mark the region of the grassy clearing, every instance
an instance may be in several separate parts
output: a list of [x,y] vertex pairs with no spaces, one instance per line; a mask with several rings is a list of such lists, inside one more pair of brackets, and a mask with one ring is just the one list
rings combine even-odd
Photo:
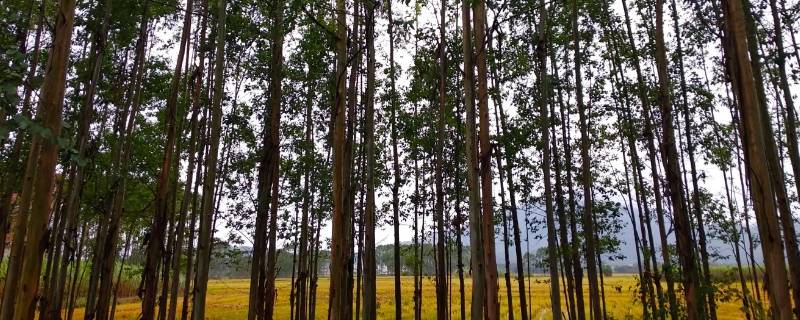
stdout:
[[[247,313],[249,280],[244,279],[210,280],[207,304],[207,319],[245,319]],[[611,319],[637,319],[641,317],[641,304],[634,299],[637,278],[630,275],[616,275],[605,279],[606,306]],[[530,277],[531,289],[531,319],[550,319],[549,284],[544,277]],[[393,319],[395,307],[393,277],[379,277],[377,281],[378,319]],[[290,279],[278,279],[277,284],[278,295],[275,311],[275,319],[288,319],[290,312],[289,300],[290,286]],[[435,319],[435,290],[433,278],[425,278],[423,288],[423,319]],[[413,318],[413,277],[403,277],[403,318]],[[140,301],[127,299],[117,306],[117,319],[137,319],[140,312]],[[742,303],[735,301],[719,304],[718,314],[720,320],[731,320],[745,318],[740,309]],[[319,280],[317,310],[317,319],[325,319],[327,315],[328,279]],[[451,302],[453,319],[459,319],[459,298],[457,278],[453,277],[452,298]],[[501,318],[507,318],[508,306],[504,279],[500,279]],[[467,279],[466,287],[467,315],[469,314],[470,283]],[[514,308],[518,309],[518,294],[512,288]],[[82,318],[83,309],[75,311],[78,319]],[[584,290],[588,296],[588,287],[584,286]],[[514,318],[519,319],[518,310]],[[516,289],[516,283],[511,284]]]

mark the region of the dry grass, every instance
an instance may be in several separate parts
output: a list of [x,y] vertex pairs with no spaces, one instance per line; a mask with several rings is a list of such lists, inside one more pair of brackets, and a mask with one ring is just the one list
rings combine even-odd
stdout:
[[[210,280],[207,304],[207,319],[245,319],[247,313],[249,280]],[[637,319],[641,317],[641,304],[634,299],[636,278],[630,275],[617,275],[605,278],[606,307],[612,319]],[[550,319],[549,283],[542,277],[530,277],[531,289],[531,319]],[[378,319],[393,319],[395,307],[393,277],[379,277],[377,281]],[[275,311],[275,319],[288,319],[290,314],[289,303],[290,279],[278,279],[277,284],[278,295]],[[435,319],[435,290],[432,278],[425,278],[423,286],[423,319]],[[413,277],[403,277],[402,295],[403,317],[407,319],[413,318]],[[328,279],[320,279],[318,288],[317,319],[326,319],[328,303]],[[138,300],[122,302],[117,308],[116,319],[138,319],[140,306]],[[720,320],[744,319],[740,310],[741,303],[731,302],[719,305],[718,314]],[[454,277],[451,290],[453,299],[451,302],[453,319],[459,319],[459,298],[457,278]],[[508,308],[504,279],[500,279],[500,295],[501,319],[507,319]],[[515,319],[519,319],[518,302],[516,283],[512,281],[512,288],[515,313]],[[467,279],[466,287],[467,303],[466,311],[469,316],[470,283]],[[84,310],[76,310],[76,318],[82,318]],[[583,290],[588,293],[588,287]]]

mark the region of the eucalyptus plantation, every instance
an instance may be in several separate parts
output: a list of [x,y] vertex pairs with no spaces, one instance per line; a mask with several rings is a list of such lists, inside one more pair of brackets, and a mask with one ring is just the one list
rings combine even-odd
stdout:
[[458,1],[250,0],[97,1],[3,0],[0,6],[0,181],[0,319],[393,319],[791,319],[800,314],[800,253],[793,209],[800,194],[800,158],[794,97],[800,65],[795,30],[800,13],[793,2],[770,0],[683,2],[679,1],[575,0],[564,2],[495,0]]

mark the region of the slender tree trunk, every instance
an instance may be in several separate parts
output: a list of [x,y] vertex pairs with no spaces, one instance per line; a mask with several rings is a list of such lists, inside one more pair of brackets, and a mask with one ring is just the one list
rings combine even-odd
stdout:
[[[53,271],[53,279],[55,286],[50,294],[50,300],[48,311],[48,317],[55,319],[59,317],[66,283],[66,275],[70,260],[69,257],[73,255],[77,238],[78,208],[83,188],[85,165],[72,165],[68,196],[62,208],[62,213],[66,218],[67,229],[60,239],[56,239],[56,253],[52,263],[61,263],[60,267]],[[111,15],[111,0],[104,2],[104,15],[101,28],[96,35],[97,39],[93,47],[93,57],[94,61],[85,94],[85,103],[81,112],[81,120],[76,137],[76,150],[81,158],[86,157],[89,132],[89,127],[93,119],[95,91],[99,77]],[[62,252],[61,245],[63,243],[63,260],[60,256]]]
[[273,5],[272,56],[270,71],[270,92],[270,124],[269,143],[265,145],[268,153],[270,168],[273,173],[269,180],[272,187],[272,193],[270,201],[270,218],[268,238],[268,247],[266,263],[265,308],[264,317],[270,320],[273,316],[275,297],[275,270],[277,251],[276,245],[277,225],[277,214],[279,202],[280,138],[280,128],[282,85],[283,48],[284,37],[283,22],[283,14],[284,6],[282,0],[274,0]]
[[187,0],[182,33],[173,75],[170,85],[170,93],[167,100],[166,113],[166,143],[159,175],[157,181],[155,201],[155,211],[151,228],[149,234],[147,250],[147,257],[143,274],[144,294],[142,300],[142,320],[154,319],[158,287],[159,263],[163,259],[167,222],[167,215],[170,190],[176,187],[170,183],[172,164],[176,147],[178,106],[177,102],[183,70],[183,61],[188,47],[191,28],[191,16],[193,1]]
[[[445,114],[447,98],[446,94],[447,66],[445,25],[446,18],[447,0],[442,0],[439,19],[439,45],[438,49],[439,57],[439,96],[438,111],[436,123],[436,130],[438,138],[435,142],[435,182],[436,192],[435,207],[436,231],[437,235],[436,252],[437,265],[436,278],[437,320],[446,320],[448,316],[447,273],[445,259],[445,247],[444,192],[443,174],[444,160],[444,145],[446,141],[445,120]],[[368,129],[368,134],[372,131]]]
[[766,143],[763,128],[768,119],[762,119],[762,107],[757,97],[753,72],[748,55],[748,41],[746,37],[745,16],[742,2],[727,0],[723,2],[723,16],[726,23],[724,49],[729,60],[728,70],[740,108],[745,154],[745,164],[748,169],[748,178],[762,244],[765,265],[769,274],[767,286],[772,308],[779,319],[791,319],[792,313],[787,284],[788,278],[784,263],[785,258],[780,237],[780,229],[774,201],[775,193],[764,147]]
[[536,49],[537,59],[537,74],[539,93],[537,103],[540,114],[541,124],[540,133],[542,137],[542,164],[543,174],[545,211],[547,228],[548,255],[550,279],[550,300],[554,320],[562,317],[558,268],[557,232],[555,224],[555,211],[554,213],[552,182],[550,178],[551,170],[550,129],[550,117],[548,108],[550,91],[547,69],[549,27],[547,6],[543,0],[539,0],[540,19],[538,29]]
[[[800,152],[798,148],[796,123],[797,119],[796,112],[789,83],[786,70],[786,55],[784,47],[782,21],[776,0],[770,0],[769,3],[772,15],[774,30],[774,38],[776,53],[775,61],[778,73],[779,83],[783,94],[783,98],[787,112],[784,119],[784,123],[786,128],[786,140],[796,189],[800,191]],[[795,305],[793,309],[794,317],[800,317],[800,310],[797,306],[800,301],[800,282],[797,278],[797,270],[791,269],[790,275],[793,279],[792,288],[792,295]],[[792,255],[797,255],[797,242],[793,232],[788,231],[787,226],[795,224],[792,222],[784,225],[784,232],[788,233],[784,237],[787,244],[787,248],[791,267]]]
[[[769,171],[772,179],[773,189],[779,215],[779,220],[784,233],[783,239],[789,268],[788,277],[794,300],[800,300],[800,252],[796,238],[797,237],[786,188],[783,166],[780,161],[780,149],[776,144],[767,106],[768,102],[765,91],[761,60],[761,54],[758,49],[760,43],[757,32],[756,19],[752,11],[750,2],[745,0],[742,4],[745,21],[747,46],[750,57],[750,63],[754,81],[756,95],[760,108],[764,142],[764,149],[767,157]],[[800,313],[799,309],[790,307],[794,314]],[[776,104],[781,104],[779,99]]]
[[[687,315],[689,320],[705,318],[704,295],[698,284],[698,273],[696,269],[697,260],[692,239],[690,220],[683,192],[683,183],[680,176],[677,147],[675,141],[669,76],[667,69],[667,62],[663,31],[663,10],[664,0],[656,0],[656,35],[655,39],[656,47],[655,55],[659,82],[659,98],[663,139],[662,146],[662,154],[665,158],[664,166],[670,197],[673,207],[673,217],[677,243],[677,249],[683,273],[684,294],[687,305]],[[704,236],[701,234],[701,247],[704,246]]]
[[[750,292],[748,288],[747,281],[743,271],[741,260],[741,254],[739,246],[740,242],[740,235],[739,230],[734,229],[733,240],[731,244],[734,250],[734,256],[736,263],[739,278],[742,292],[742,299],[744,312],[747,320],[751,320]],[[727,173],[728,169],[723,167],[722,170],[725,188],[726,197],[728,209],[730,216],[730,221],[734,226],[738,224],[735,217],[735,210],[731,195]]]
[[489,320],[499,319],[499,306],[497,272],[494,235],[493,201],[492,184],[491,155],[492,151],[489,136],[490,129],[488,105],[486,26],[487,22],[486,5],[485,0],[479,0],[472,5],[474,23],[475,53],[475,61],[477,69],[477,91],[478,115],[480,119],[479,138],[480,143],[478,156],[480,179],[482,219],[482,232],[481,237],[483,249],[484,276],[486,280],[485,287],[485,297],[486,305],[485,315]]
[[394,287],[395,319],[402,319],[401,265],[400,258],[400,247],[399,192],[401,185],[400,170],[398,148],[397,109],[396,70],[395,71],[394,52],[395,35],[393,31],[394,24],[392,6],[392,1],[387,1],[387,31],[389,35],[389,57],[390,105],[390,130],[392,149],[392,169],[393,173],[392,194],[392,222],[394,234],[394,249],[393,253],[394,261]]
[[[521,319],[528,319],[527,305],[527,301],[525,293],[525,275],[523,261],[518,213],[516,202],[516,190],[513,178],[513,168],[515,156],[511,150],[504,145],[502,150],[498,150],[499,153],[504,153],[506,164],[503,168],[505,173],[505,180],[501,174],[500,183],[502,184],[504,179],[508,186],[509,199],[514,241],[515,252],[516,256],[517,278],[519,292]],[[495,77],[497,89],[493,95],[494,102],[499,112],[499,120],[496,121],[497,125],[498,135],[507,135],[505,115],[504,109],[499,96],[501,82],[499,73],[503,70],[498,66]],[[498,53],[502,55],[502,50]]]
[[[622,135],[620,138],[620,143],[624,169],[625,173],[625,192],[628,198],[628,205],[627,209],[634,235],[634,243],[636,250],[637,267],[640,280],[639,297],[642,304],[643,314],[642,313],[643,319],[650,319],[650,310],[648,310],[648,306],[647,299],[649,284],[645,279],[642,267],[641,248],[640,243],[641,243],[636,221],[633,211],[633,198],[631,194],[629,170],[627,158],[626,146]],[[651,308],[654,313],[655,311],[655,306],[651,301]]]
[[[198,119],[199,115],[199,103],[195,100],[196,96],[192,94],[189,102],[192,113],[190,121],[190,132],[189,143],[187,153],[188,154],[186,179],[176,229],[177,237],[174,248],[172,267],[172,281],[170,285],[170,295],[168,320],[175,320],[177,313],[178,287],[181,272],[180,263],[183,250],[185,235],[185,229],[189,205],[196,196],[192,191],[194,181],[196,157],[197,139],[199,123]],[[199,70],[196,70],[191,79],[200,78],[203,76]],[[194,81],[193,85],[199,85],[199,81]],[[191,280],[187,277],[184,281],[188,282]],[[193,241],[190,237],[189,242]],[[194,89],[199,90],[196,86]]]
[[[583,272],[580,256],[580,239],[577,229],[577,214],[575,194],[573,184],[574,182],[572,174],[573,169],[571,140],[568,132],[570,132],[570,119],[567,107],[564,102],[561,90],[558,90],[561,124],[561,134],[564,147],[566,179],[568,192],[568,197],[570,217],[570,234],[572,241],[569,252],[575,281],[576,311],[578,320],[586,320],[585,307],[582,282]],[[559,75],[557,65],[553,62],[554,73]],[[556,61],[551,56],[551,60]]]
[[127,97],[125,104],[119,113],[115,125],[119,141],[112,151],[112,184],[109,193],[110,201],[106,202],[107,216],[102,218],[96,239],[96,252],[92,267],[96,269],[90,277],[85,319],[98,319],[103,320],[107,318],[114,276],[114,264],[117,254],[117,246],[123,210],[123,206],[128,174],[127,170],[132,146],[132,141],[131,137],[135,128],[135,120],[141,106],[141,96],[144,73],[145,48],[148,41],[149,1],[144,3],[142,18],[139,27],[139,37],[137,44],[133,68],[131,73],[133,77],[133,88],[126,93]]
[[461,155],[460,141],[463,141],[462,129],[461,108],[462,99],[460,99],[460,94],[457,94],[459,98],[456,103],[455,113],[456,127],[456,139],[460,140],[454,142],[453,151],[454,149],[452,160],[455,173],[454,185],[455,199],[454,203],[455,217],[454,225],[456,242],[457,267],[459,280],[459,315],[461,320],[466,319],[466,302],[464,277],[463,244],[462,238],[464,217],[462,211],[461,203],[463,186],[461,176],[460,164],[458,160]]
[[375,126],[375,70],[376,66],[375,49],[375,4],[373,3],[366,8],[366,22],[367,64],[367,82],[365,108],[365,125],[364,129],[366,147],[366,204],[364,220],[365,227],[364,262],[364,320],[375,320],[377,316],[376,285],[375,230],[376,226],[375,199],[375,138],[374,134]]
[[[37,157],[29,158],[27,166],[36,168],[36,177],[33,182],[33,187],[26,191],[32,192],[32,196],[23,195],[20,197],[30,199],[30,215],[27,222],[28,230],[24,232],[26,241],[23,255],[18,257],[23,264],[20,274],[20,288],[12,292],[16,295],[13,319],[33,319],[35,310],[35,300],[39,284],[42,260],[47,235],[46,231],[51,202],[53,184],[55,180],[55,169],[59,148],[56,139],[60,136],[62,116],[61,108],[63,104],[68,61],[73,29],[75,6],[75,0],[62,0],[57,11],[52,44],[40,96],[39,113],[38,117],[44,127],[50,130],[51,137],[34,136],[31,149],[39,149]],[[18,224],[26,222],[21,218]],[[23,201],[22,205],[29,205]],[[13,277],[9,273],[8,278]]]
[[[297,284],[298,307],[297,320],[306,320],[309,313],[307,309],[310,304],[307,298],[308,280],[311,262],[309,258],[309,252],[312,247],[309,244],[309,216],[312,205],[313,195],[311,192],[311,177],[313,173],[313,139],[312,141],[313,127],[312,109],[314,93],[314,85],[311,79],[307,79],[306,89],[305,132],[305,138],[306,148],[303,152],[305,157],[303,165],[304,185],[303,193],[302,214],[300,229],[300,249],[298,265],[299,265]],[[310,72],[306,76],[310,78]]]
[[485,284],[486,280],[484,268],[483,251],[482,229],[480,224],[481,218],[481,211],[480,187],[478,178],[479,168],[477,162],[475,110],[475,95],[472,35],[472,24],[470,10],[471,2],[464,0],[462,4],[462,41],[464,65],[464,86],[466,114],[465,141],[465,159],[468,188],[470,233],[470,250],[472,275],[472,290],[471,319],[476,320],[483,318],[484,302],[486,294]]
[[210,144],[206,164],[207,173],[204,178],[203,188],[202,211],[200,217],[200,227],[198,241],[197,274],[194,292],[194,301],[192,315],[193,319],[205,319],[205,306],[210,258],[213,244],[212,223],[213,214],[214,186],[217,176],[217,163],[221,128],[222,108],[222,102],[224,94],[225,44],[225,36],[226,0],[218,0],[217,4],[216,21],[217,25],[216,29],[214,73],[214,93],[211,108],[210,137]]
[[[181,312],[181,320],[189,319],[189,309],[190,291],[194,278],[195,254],[195,234],[198,214],[202,215],[202,209],[198,202],[198,197],[200,186],[204,184],[204,157],[209,136],[207,133],[207,128],[210,123],[209,118],[209,109],[205,108],[202,119],[199,123],[198,153],[196,161],[196,170],[194,186],[191,195],[192,207],[189,230],[188,241],[186,270],[184,279],[183,296]],[[206,55],[204,52],[198,52],[198,66],[192,94],[192,100],[199,105],[201,101],[201,89],[203,85]],[[205,45],[209,14],[208,1],[202,1],[202,12],[199,48]]]
[[333,144],[333,180],[332,193],[333,199],[331,260],[330,301],[330,311],[329,320],[343,320],[349,315],[348,309],[352,306],[347,293],[348,282],[347,269],[351,256],[348,246],[347,231],[351,222],[345,201],[347,189],[345,184],[350,182],[344,180],[348,177],[345,167],[346,154],[345,129],[346,80],[347,62],[347,24],[344,0],[336,0],[336,7],[336,64],[336,71],[335,76],[336,90],[332,113],[333,125],[332,130]]
[[[657,165],[656,159],[657,153],[653,139],[654,138],[649,99],[646,94],[645,80],[642,74],[638,53],[636,48],[632,30],[626,1],[622,1],[625,18],[626,28],[628,41],[634,52],[633,57],[635,70],[637,77],[637,89],[639,98],[642,104],[642,112],[644,120],[644,132],[651,170],[653,183],[652,187],[656,205],[656,214],[660,238],[663,263],[662,269],[664,273],[667,286],[667,293],[669,304],[671,318],[676,319],[678,316],[678,304],[675,292],[673,274],[670,255],[667,243],[667,234],[664,220],[665,212],[663,208],[662,196],[659,177],[656,169]],[[657,271],[657,266],[654,262],[654,283],[660,284],[660,277]],[[654,248],[654,241],[650,238],[650,247]],[[640,174],[640,179],[643,183],[643,176]],[[648,222],[650,217],[646,217]],[[645,184],[640,183],[641,187]],[[649,210],[645,209],[647,214]],[[630,150],[634,151],[635,147]]]
[[[635,240],[637,247],[640,242],[642,246],[637,248],[637,258],[640,253],[644,258],[644,269],[642,270],[642,262],[640,257],[638,261],[639,266],[642,296],[643,312],[644,319],[649,317],[647,306],[649,302],[652,311],[664,319],[664,299],[658,274],[654,248],[652,248],[653,240],[649,222],[646,229],[644,221],[650,221],[643,216],[650,217],[647,201],[641,201],[647,198],[641,194],[643,184],[634,134],[636,134],[635,124],[633,123],[628,99],[628,83],[622,73],[622,66],[617,49],[618,43],[612,40],[607,46],[612,56],[613,82],[612,95],[615,87],[620,88],[622,96],[618,98],[618,102],[623,108],[618,117],[625,121],[620,123],[625,130],[625,138],[620,138],[623,149],[623,161],[627,163],[627,154],[624,150],[624,145],[626,138],[630,147],[630,162],[633,167],[633,183],[639,217],[642,236],[641,241]],[[608,24],[610,17],[607,6],[603,7],[606,18],[605,32],[612,33],[611,28]],[[630,212],[632,225],[636,239],[638,233],[635,216]],[[629,211],[634,209],[632,197],[628,189],[629,203]],[[655,270],[655,282],[650,265],[651,259]],[[628,172],[626,163],[626,186],[629,186]],[[656,301],[657,297],[659,309],[656,309]],[[648,247],[648,238],[651,245]]]
[[[695,160],[695,145],[693,142],[693,127],[691,114],[687,95],[688,91],[685,77],[682,39],[678,14],[677,2],[673,0],[671,2],[672,9],[671,10],[675,37],[677,45],[676,50],[679,75],[680,96],[683,107],[686,142],[686,150],[689,158],[690,170],[692,184],[691,205],[688,210],[692,211],[697,220],[697,228],[702,269],[703,274],[703,278],[699,279],[702,283],[702,293],[705,297],[708,304],[708,308],[707,313],[711,319],[716,319],[716,300],[714,290],[711,281],[711,277],[705,227],[702,206],[700,199],[700,190],[698,184],[698,177]],[[684,165],[684,176],[686,170]]]
[[[317,218],[315,239],[313,243],[314,247],[313,249],[311,273],[309,284],[309,319],[315,319],[316,309],[316,294],[318,278],[318,274],[320,238],[322,215],[318,214]],[[323,203],[323,197],[326,193],[320,190],[320,196],[319,203]],[[325,164],[325,165],[329,164],[329,159]]]
[[[504,181],[504,172],[500,153],[496,151],[495,155],[501,182],[500,185],[501,211],[502,217],[503,239],[505,269],[504,276],[506,291],[508,309],[508,316],[509,320],[513,320],[514,316],[513,311],[514,311],[513,304],[511,279],[509,247],[510,243],[508,232],[508,220],[506,211],[507,205],[505,199],[505,186],[502,182]],[[497,113],[497,104],[495,104],[495,120],[498,124],[499,117]],[[496,128],[498,132],[500,128]]]
[[[190,289],[193,281],[195,250],[194,242],[195,238],[197,219],[198,214],[203,210],[198,203],[198,196],[200,187],[203,183],[204,172],[203,168],[204,158],[207,142],[206,126],[208,123],[208,109],[205,110],[204,116],[200,124],[198,144],[198,153],[196,161],[196,167],[195,180],[193,190],[191,193],[192,209],[189,220],[190,220],[188,240],[187,257],[186,268],[184,280],[183,296],[181,312],[181,320],[186,320],[189,316],[189,302],[191,293]],[[195,88],[198,90],[193,93],[197,99],[197,97],[202,80],[201,74],[195,82]]]
[[596,247],[594,225],[592,218],[593,212],[591,160],[589,154],[590,147],[587,108],[584,104],[583,97],[582,78],[581,74],[582,54],[580,50],[580,42],[579,15],[577,1],[573,0],[571,5],[572,15],[572,23],[574,42],[575,86],[576,98],[579,116],[581,137],[581,158],[582,166],[581,175],[583,186],[583,198],[584,202],[583,215],[583,229],[586,240],[586,251],[585,256],[587,265],[587,269],[589,288],[590,305],[592,306],[592,318],[597,319],[603,318],[600,307],[600,299],[597,276]]
[[[556,202],[556,212],[558,216],[559,228],[559,246],[561,251],[560,255],[563,261],[563,274],[566,279],[565,294],[568,309],[569,319],[573,320],[577,317],[576,310],[575,293],[576,289],[571,260],[571,247],[569,243],[567,232],[568,232],[567,219],[562,186],[561,167],[561,163],[559,155],[555,125],[550,125],[551,135],[551,152],[553,156],[553,160],[555,184],[554,186]],[[550,114],[555,115],[555,108],[551,98],[551,107]],[[519,294],[524,297],[523,291]],[[522,312],[526,313],[527,309]]]

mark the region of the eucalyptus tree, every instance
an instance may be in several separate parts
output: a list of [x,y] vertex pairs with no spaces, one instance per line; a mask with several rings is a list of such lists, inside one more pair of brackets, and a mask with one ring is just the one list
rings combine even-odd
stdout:
[[545,213],[547,222],[547,237],[550,279],[551,283],[550,290],[550,295],[553,317],[557,319],[561,317],[561,305],[559,279],[557,240],[557,232],[555,224],[555,217],[551,176],[550,124],[549,111],[550,88],[547,72],[549,26],[547,6],[545,1],[539,1],[540,16],[536,46],[537,64],[538,95],[537,104],[540,114],[540,120],[542,143],[542,164],[544,191]]
[[764,133],[764,126],[769,124],[769,119],[763,119],[763,107],[757,96],[755,79],[748,55],[748,42],[745,25],[745,15],[742,3],[735,1],[725,1],[722,6],[723,17],[727,23],[724,30],[728,40],[723,45],[728,63],[728,70],[735,95],[739,104],[745,153],[745,162],[748,169],[748,179],[751,185],[750,193],[754,203],[754,209],[760,235],[766,270],[770,275],[766,285],[775,315],[782,319],[790,319],[792,314],[789,296],[787,271],[784,265],[785,257],[781,241],[777,213],[774,201],[775,192],[771,183],[771,176],[766,153],[763,149],[767,143]]
[[[162,164],[159,172],[156,189],[155,208],[150,236],[148,240],[147,257],[143,278],[144,292],[142,303],[143,319],[154,319],[158,286],[158,276],[159,262],[162,258],[166,233],[169,189],[177,187],[170,185],[174,158],[173,154],[176,148],[177,125],[178,109],[177,104],[179,87],[182,76],[185,55],[188,50],[192,16],[191,16],[193,1],[189,0],[186,5],[184,20],[174,72],[170,85],[170,93],[167,101],[166,118],[166,144],[164,150]],[[162,309],[162,314],[166,311]]]
[[216,182],[217,164],[221,131],[222,105],[224,92],[225,56],[225,32],[226,4],[225,0],[218,0],[216,4],[217,8],[215,16],[216,30],[214,61],[214,86],[209,127],[210,132],[208,153],[205,159],[207,171],[204,176],[202,199],[202,209],[200,213],[200,223],[198,235],[197,268],[196,281],[194,291],[192,309],[192,318],[201,319],[205,317],[205,308],[209,267],[211,255],[213,236],[212,232],[214,201],[214,183]]
[[462,1],[462,41],[464,74],[463,78],[465,109],[466,113],[465,120],[466,125],[464,137],[465,143],[465,165],[467,177],[470,236],[470,245],[471,267],[473,276],[472,287],[471,316],[473,320],[480,319],[483,313],[486,295],[486,276],[482,237],[484,232],[481,226],[481,208],[480,187],[478,178],[479,168],[477,163],[475,109],[475,77],[473,61],[474,49],[472,43],[472,21],[470,9],[471,3],[467,1]]
[[[38,115],[44,129],[39,136],[33,136],[26,166],[26,175],[34,170],[38,171],[35,179],[26,179],[24,183],[30,187],[23,186],[20,204],[21,211],[17,218],[17,225],[15,232],[25,234],[27,243],[22,255],[16,257],[16,263],[22,266],[18,274],[9,274],[9,276],[19,277],[20,286],[18,290],[12,291],[14,296],[13,313],[4,310],[3,319],[32,319],[36,308],[32,308],[38,291],[44,250],[47,237],[46,229],[48,221],[49,207],[52,196],[51,190],[55,177],[55,170],[59,147],[58,137],[61,131],[62,109],[70,48],[74,23],[75,1],[66,0],[59,3],[57,18],[54,23],[53,45],[50,50],[48,66],[43,82]],[[23,228],[24,224],[28,224],[28,231]],[[10,308],[5,302],[5,307]]]
[[583,99],[582,74],[581,74],[583,55],[580,48],[581,39],[579,21],[580,14],[577,0],[572,0],[571,5],[571,12],[574,43],[573,42],[576,103],[579,115],[581,138],[580,148],[581,158],[581,174],[583,189],[583,198],[584,202],[582,222],[586,246],[585,260],[586,259],[590,299],[592,308],[591,312],[592,318],[599,318],[603,317],[600,307],[600,298],[597,275],[597,258],[594,225],[592,218],[593,201],[592,196],[592,183],[591,162],[589,157],[590,141],[586,106]]
[[[673,217],[676,234],[678,253],[682,267],[684,287],[684,294],[687,305],[687,313],[688,319],[704,319],[706,315],[704,295],[698,285],[699,279],[696,267],[697,260],[692,238],[689,214],[686,205],[683,184],[680,175],[680,170],[678,162],[678,153],[675,141],[671,93],[669,92],[670,82],[667,67],[666,49],[664,42],[663,19],[663,1],[657,0],[655,9],[656,13],[656,46],[655,57],[657,66],[659,83],[659,97],[663,138],[662,151],[666,160],[664,164],[666,176],[673,208]],[[704,230],[700,235],[704,238]]]

